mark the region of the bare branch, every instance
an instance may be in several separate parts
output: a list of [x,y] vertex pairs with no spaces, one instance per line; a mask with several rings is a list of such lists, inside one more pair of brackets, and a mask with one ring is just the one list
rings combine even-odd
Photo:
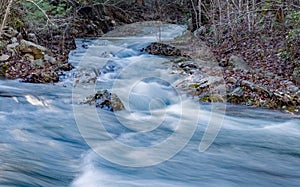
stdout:
[[1,39],[2,32],[4,28],[5,24],[9,14],[11,6],[12,6],[13,0],[10,0],[8,6],[7,6],[5,14],[0,28],[0,37]]
[[25,1],[29,2],[33,4],[43,13],[47,20],[47,24],[48,22],[51,23],[53,25],[55,24],[51,22],[53,21],[51,21],[46,13],[38,4],[31,0],[27,0]]

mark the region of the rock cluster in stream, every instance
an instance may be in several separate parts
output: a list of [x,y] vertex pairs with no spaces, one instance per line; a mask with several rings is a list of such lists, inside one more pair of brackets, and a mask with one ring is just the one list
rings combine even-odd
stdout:
[[98,108],[110,111],[117,111],[124,110],[125,108],[119,97],[115,94],[111,93],[107,90],[103,90],[105,91],[97,91],[97,93],[86,98],[84,100],[82,103],[82,104],[86,104],[93,105]]
[[63,71],[67,71],[72,69],[72,65],[66,62],[56,59],[52,53],[46,48],[42,46],[37,44],[37,39],[35,35],[30,33],[28,35],[28,40],[22,39],[22,35],[12,28],[8,27],[3,30],[2,39],[0,38],[1,45],[0,50],[0,76],[11,79],[21,78],[23,82],[40,83],[50,83],[59,81],[59,72]]
[[173,46],[159,42],[153,42],[145,48],[140,51],[144,51],[150,54],[156,55],[171,56],[180,56],[189,57],[185,54],[179,49]]

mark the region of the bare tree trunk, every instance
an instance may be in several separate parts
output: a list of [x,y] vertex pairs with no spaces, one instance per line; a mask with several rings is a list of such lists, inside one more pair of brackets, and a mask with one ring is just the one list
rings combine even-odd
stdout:
[[198,29],[201,23],[199,23],[199,19],[198,18],[200,17],[198,7],[202,5],[200,5],[198,6],[199,1],[197,0],[188,0],[187,3],[189,11],[191,15],[192,21],[192,26],[191,30],[192,32]]
[[192,20],[192,28],[191,30],[192,32],[200,28],[200,26],[209,22],[210,18],[209,12],[211,4],[210,5],[210,0],[187,0],[187,6],[191,16]]

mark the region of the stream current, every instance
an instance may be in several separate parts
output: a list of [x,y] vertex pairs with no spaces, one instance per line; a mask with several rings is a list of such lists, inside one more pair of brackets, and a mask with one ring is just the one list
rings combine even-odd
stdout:
[[[53,85],[23,83],[18,80],[0,80],[0,186],[34,187],[39,186],[104,187],[160,186],[300,186],[300,119],[280,112],[226,104],[226,109],[222,105],[200,104],[191,98],[183,95],[174,85],[181,80],[179,76],[169,74],[165,62],[169,60],[164,57],[149,55],[139,50],[158,38],[157,26],[150,28],[146,28],[147,32],[133,37],[107,37],[95,39],[76,39],[77,49],[71,51],[69,61],[77,68],[61,76],[62,82]],[[97,109],[93,106],[79,104],[83,99],[99,90],[105,90],[105,88],[117,94],[123,102],[126,110],[113,112]],[[181,34],[185,28],[179,25],[160,25],[161,36],[162,40],[169,40]],[[96,81],[86,81],[96,75]]]

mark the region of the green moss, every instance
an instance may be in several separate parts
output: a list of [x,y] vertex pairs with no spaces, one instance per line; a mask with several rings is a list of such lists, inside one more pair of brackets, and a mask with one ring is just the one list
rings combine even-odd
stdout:
[[195,84],[191,84],[190,87],[193,88],[198,88],[200,85],[197,83],[193,83]]
[[181,58],[176,58],[172,60],[171,61],[171,62],[176,63],[185,62],[190,60],[190,58],[186,57],[179,57]]
[[[22,23],[24,22],[28,24],[30,28],[43,28],[47,25],[49,24],[49,19],[51,20],[65,17],[68,14],[72,11],[72,7],[68,7],[68,6],[65,1],[60,1],[57,5],[53,5],[52,6],[51,1],[41,0],[33,0],[34,3],[33,3],[29,1],[21,1],[19,2],[19,6],[24,10],[26,14],[21,18],[22,20],[13,21],[17,24],[19,24],[16,22]],[[50,24],[50,26],[54,26],[55,28],[55,25]]]

